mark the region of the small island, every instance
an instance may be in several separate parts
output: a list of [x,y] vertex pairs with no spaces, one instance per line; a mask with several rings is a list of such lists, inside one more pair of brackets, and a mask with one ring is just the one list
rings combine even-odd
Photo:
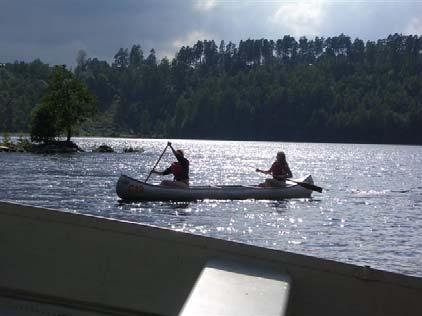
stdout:
[[[3,141],[0,147],[0,151],[7,152],[28,152],[40,154],[74,153],[83,151],[78,145],[71,141],[72,133],[76,126],[80,125],[86,119],[94,114],[96,110],[96,99],[88,90],[85,84],[75,78],[74,74],[63,66],[55,66],[52,71],[48,82],[40,103],[33,110],[31,114],[30,129],[30,140],[21,136],[17,143],[13,143],[7,134],[3,136]],[[67,136],[65,141],[59,139],[62,134]]]

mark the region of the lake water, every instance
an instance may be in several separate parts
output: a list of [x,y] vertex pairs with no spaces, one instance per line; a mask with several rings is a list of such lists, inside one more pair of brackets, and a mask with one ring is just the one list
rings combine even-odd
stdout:
[[[183,148],[191,164],[191,185],[226,184],[256,184],[263,181],[266,176],[254,172],[255,168],[268,169],[279,150],[285,151],[291,168],[295,177],[312,174],[315,184],[325,189],[322,194],[315,192],[310,199],[297,199],[278,201],[218,201],[210,200],[187,203],[153,202],[121,204],[115,192],[115,185],[120,173],[144,180],[166,145],[167,140],[99,138],[74,138],[77,144],[88,152],[104,143],[112,146],[117,152],[112,154],[87,152],[67,155],[35,155],[24,153],[0,153],[0,200],[4,200],[88,214],[153,225],[181,231],[299,253],[422,277],[422,146],[333,144],[179,140],[172,140],[175,148]],[[157,169],[162,170],[175,160],[168,149]],[[143,147],[143,153],[122,153],[123,147]],[[153,175],[148,182],[157,183],[165,177]]]

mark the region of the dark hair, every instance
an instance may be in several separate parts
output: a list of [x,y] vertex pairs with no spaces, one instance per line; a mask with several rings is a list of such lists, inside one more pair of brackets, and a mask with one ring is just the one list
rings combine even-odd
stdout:
[[[277,154],[277,159],[282,161],[284,164],[286,161],[286,157],[284,152],[283,151],[279,151]],[[280,160],[279,158],[280,156]]]

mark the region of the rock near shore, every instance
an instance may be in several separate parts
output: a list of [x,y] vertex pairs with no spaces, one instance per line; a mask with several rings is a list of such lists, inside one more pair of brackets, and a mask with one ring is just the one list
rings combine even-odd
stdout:
[[92,151],[94,152],[107,153],[111,153],[115,152],[112,147],[111,147],[107,145],[103,144],[104,145],[101,145],[97,148]]
[[53,141],[55,142],[51,142],[43,144],[32,144],[28,150],[29,152],[39,154],[50,154],[67,153],[72,153],[81,152],[85,151],[83,150],[73,142],[71,141]]

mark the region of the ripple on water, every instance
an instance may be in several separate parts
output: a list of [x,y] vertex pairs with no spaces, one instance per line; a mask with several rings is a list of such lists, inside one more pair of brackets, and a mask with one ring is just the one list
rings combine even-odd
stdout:
[[[74,155],[62,155],[44,156],[18,153],[0,155],[1,174],[0,181],[0,199],[41,206],[141,223],[271,248],[284,250],[414,275],[422,276],[422,238],[419,233],[422,229],[422,172],[420,167],[422,160],[422,147],[407,146],[288,143],[180,140],[172,140],[175,147],[184,149],[191,163],[191,176],[193,185],[224,184],[254,184],[262,182],[263,176],[254,172],[254,168],[269,168],[277,150],[284,150],[295,176],[312,174],[316,184],[325,188],[322,194],[314,193],[312,198],[276,201],[205,201],[186,203],[152,202],[120,204],[115,193],[115,184],[119,175],[123,173],[144,180],[166,145],[167,140],[90,138],[75,138],[78,145],[88,151],[104,143],[111,145],[118,153],[106,154],[86,152]],[[166,168],[175,158],[167,151],[157,167],[158,171]],[[144,152],[129,154],[122,153],[124,147],[144,148]],[[163,177],[151,176],[150,183],[158,183]]]

